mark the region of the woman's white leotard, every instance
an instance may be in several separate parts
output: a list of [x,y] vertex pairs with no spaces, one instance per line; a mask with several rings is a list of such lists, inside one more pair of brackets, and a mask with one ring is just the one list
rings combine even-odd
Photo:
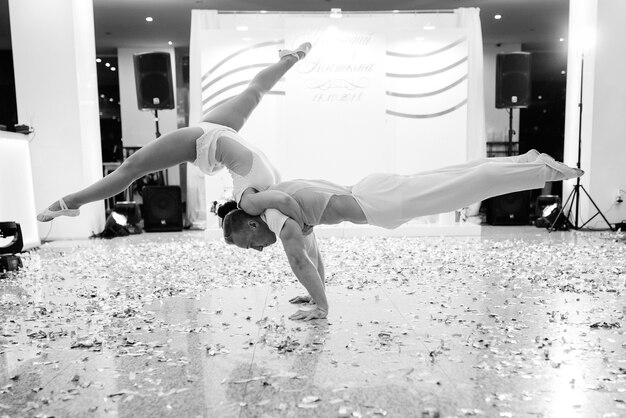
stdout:
[[[253,188],[259,191],[263,191],[280,181],[279,174],[262,151],[239,136],[235,130],[225,126],[206,122],[198,123],[205,133],[199,137],[196,142],[197,157],[194,163],[204,173],[208,175],[214,175],[223,168],[227,168],[233,180],[233,198],[239,204],[241,198],[244,191],[249,188]],[[247,174],[241,175],[236,172],[238,155],[229,155],[225,158],[216,157],[217,142],[218,138],[227,138],[234,141],[251,153],[252,157],[251,167]],[[249,155],[244,157],[249,159]]]

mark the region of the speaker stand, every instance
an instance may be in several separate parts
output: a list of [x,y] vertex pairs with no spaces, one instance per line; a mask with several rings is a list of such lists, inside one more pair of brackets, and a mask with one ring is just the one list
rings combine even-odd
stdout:
[[[159,170],[159,179],[165,186],[169,185],[168,173],[167,169],[163,170]],[[156,139],[158,139],[161,135],[159,128],[159,124],[158,109],[154,109],[155,125],[155,131]]]
[[513,153],[513,137],[514,133],[513,126],[513,108],[509,108],[508,110],[509,114],[509,120],[508,141],[508,148],[507,155],[512,157]]
[[[559,212],[553,223],[549,226],[549,232],[556,230],[555,225],[561,215],[564,211],[568,203],[570,203],[570,207],[566,217],[573,229],[580,230],[598,215],[600,215],[612,232],[614,230],[610,223],[584,187],[580,182],[580,177],[577,177],[576,184],[570,193],[565,203]],[[577,169],[581,167],[582,130],[583,100],[584,61],[584,54],[581,57],[581,70],[580,93],[579,95],[580,99],[578,104],[579,110],[578,143],[578,150]],[[580,190],[582,190],[598,212],[579,226],[579,222]],[[573,223],[569,220],[574,206],[575,204],[575,217]]]

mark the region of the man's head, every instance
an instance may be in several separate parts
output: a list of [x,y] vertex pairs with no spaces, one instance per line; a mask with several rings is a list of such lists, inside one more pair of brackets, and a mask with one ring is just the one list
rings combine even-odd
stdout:
[[228,244],[232,244],[245,249],[254,249],[258,251],[262,251],[264,247],[274,244],[276,241],[276,235],[270,230],[265,222],[258,216],[251,216],[239,209],[230,212],[224,217],[223,226],[224,239]]

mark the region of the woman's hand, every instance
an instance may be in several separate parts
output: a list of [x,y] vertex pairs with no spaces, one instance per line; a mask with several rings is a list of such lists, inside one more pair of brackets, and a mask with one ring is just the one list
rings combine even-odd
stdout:
[[315,303],[310,295],[306,295],[304,296],[297,296],[289,300],[290,303],[295,304],[300,304]]
[[311,310],[299,310],[295,313],[289,317],[289,319],[296,320],[302,320],[307,321],[317,319],[323,319],[327,317],[328,312],[319,307],[317,307]]

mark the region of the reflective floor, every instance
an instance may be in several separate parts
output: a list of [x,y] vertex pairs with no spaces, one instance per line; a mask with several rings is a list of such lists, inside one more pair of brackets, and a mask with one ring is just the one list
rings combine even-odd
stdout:
[[626,240],[614,233],[560,232],[551,234],[533,227],[484,227],[480,238],[320,238],[319,242],[325,261],[330,312],[327,320],[303,322],[286,319],[299,308],[287,300],[304,292],[290,272],[280,245],[260,253],[244,251],[207,238],[203,232],[148,234],[115,239],[51,243],[23,256],[24,270],[0,279],[0,417],[83,417],[87,416],[168,417],[446,417],[451,416],[524,417],[626,417]]

